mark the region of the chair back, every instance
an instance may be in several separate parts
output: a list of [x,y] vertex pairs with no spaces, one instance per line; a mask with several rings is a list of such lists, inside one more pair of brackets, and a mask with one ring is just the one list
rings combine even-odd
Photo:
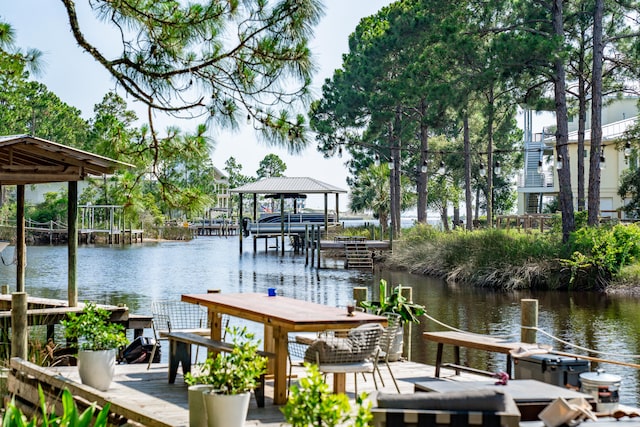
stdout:
[[170,331],[189,329],[205,329],[210,327],[208,319],[208,313],[206,309],[198,305],[175,300],[161,300],[157,301],[152,301],[152,314],[155,329]]
[[402,318],[398,313],[387,313],[382,314],[387,317],[387,326],[384,331],[380,340],[380,358],[386,358],[392,352],[400,331],[403,327]]
[[310,345],[305,354],[305,361],[316,363],[321,366],[327,364],[335,365],[344,364],[352,364],[368,362],[376,358],[379,348],[380,339],[385,329],[379,324],[366,324],[350,330],[345,335],[344,331],[327,331]]

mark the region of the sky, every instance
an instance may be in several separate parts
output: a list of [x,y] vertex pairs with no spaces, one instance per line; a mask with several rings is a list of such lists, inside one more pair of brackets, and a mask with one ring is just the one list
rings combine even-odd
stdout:
[[[35,48],[42,51],[45,64],[44,74],[36,78],[65,102],[81,110],[84,118],[92,118],[94,105],[100,102],[108,91],[115,88],[114,80],[98,63],[78,46],[72,36],[62,2],[53,0],[23,0],[17,1],[3,0],[0,4],[0,17],[11,25],[16,33],[16,45],[22,49]],[[242,174],[255,176],[260,161],[268,154],[277,154],[287,165],[285,176],[295,177],[308,176],[348,190],[346,182],[347,172],[345,165],[346,157],[326,159],[317,151],[315,141],[300,155],[290,155],[284,150],[268,146],[258,140],[252,131],[246,129],[237,133],[212,133],[216,142],[212,157],[215,166],[222,170],[227,159],[232,156],[243,166]],[[325,14],[315,31],[315,36],[309,44],[319,70],[313,81],[312,93],[315,99],[321,97],[321,86],[326,78],[330,78],[335,70],[341,67],[342,55],[348,52],[348,38],[362,18],[375,14],[383,7],[390,4],[392,0],[324,0]],[[92,21],[92,25],[86,29],[88,37],[108,52],[109,46],[108,28],[102,24]],[[198,123],[196,119],[177,123],[186,131],[193,131]],[[311,207],[322,207],[323,199],[310,196],[306,204]],[[82,8],[87,9],[88,0],[76,0],[82,20]],[[138,112],[139,117],[144,117],[144,111],[128,100],[130,108]],[[347,195],[341,195],[340,210],[347,208]]]

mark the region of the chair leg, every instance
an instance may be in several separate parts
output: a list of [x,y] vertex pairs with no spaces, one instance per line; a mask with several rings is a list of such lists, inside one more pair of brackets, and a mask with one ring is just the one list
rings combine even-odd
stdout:
[[380,369],[379,370],[379,365],[376,365],[376,367],[374,371],[373,376],[375,376],[375,372],[377,372],[380,379],[380,380],[382,387],[385,387],[384,379],[383,378]]
[[160,344],[159,340],[156,340],[156,341],[152,349],[152,351],[148,362],[147,369],[148,370],[149,370],[152,362],[153,362],[157,348],[159,348]]
[[398,384],[392,371],[388,361],[385,360],[385,363],[387,367],[394,384],[396,389],[399,394],[400,392],[400,390]]
[[358,376],[357,372],[355,373],[354,374],[354,381],[355,393],[356,397],[358,396],[357,379],[357,374]]

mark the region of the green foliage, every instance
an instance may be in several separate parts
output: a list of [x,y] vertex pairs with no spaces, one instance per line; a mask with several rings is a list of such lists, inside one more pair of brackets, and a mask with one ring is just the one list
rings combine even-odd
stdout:
[[234,345],[232,352],[220,352],[213,358],[208,358],[198,370],[199,374],[193,375],[189,372],[185,377],[185,382],[190,385],[197,384],[206,384],[213,385],[215,391],[222,394],[237,394],[249,391],[256,387],[257,379],[266,372],[267,358],[258,354],[258,341],[254,341],[254,334],[248,332],[246,328],[232,327],[227,332],[232,336],[231,340]]
[[380,296],[380,301],[373,302],[371,301],[362,301],[361,306],[367,310],[376,314],[380,315],[384,313],[395,313],[399,314],[404,322],[412,322],[416,324],[420,322],[419,317],[425,313],[425,307],[407,300],[407,299],[402,293],[402,285],[399,284],[389,292],[387,286],[386,280],[381,279],[379,284]]
[[562,260],[563,264],[571,269],[571,282],[573,286],[596,288],[602,288],[607,282],[620,273],[622,268],[635,262],[640,258],[640,227],[635,224],[626,225],[618,224],[610,227],[583,227],[572,233],[566,249],[571,255],[566,257]]
[[435,228],[428,224],[417,223],[412,227],[408,229],[403,232],[403,239],[407,242],[416,242],[432,240],[436,239],[439,233]]
[[67,319],[60,321],[64,328],[64,334],[67,339],[76,340],[79,350],[102,350],[117,349],[126,345],[128,341],[125,335],[123,325],[110,322],[110,311],[98,307],[93,303],[87,303],[81,313],[69,313]]
[[49,413],[42,387],[38,384],[38,390],[42,415],[41,421],[36,416],[29,420],[16,405],[13,399],[6,409],[2,421],[2,427],[34,427],[38,426],[47,427],[106,427],[108,424],[108,417],[110,404],[106,404],[94,419],[94,415],[96,408],[95,402],[83,412],[79,413],[72,394],[69,390],[65,389],[62,394],[62,398],[63,412],[62,416],[56,416],[54,412]]
[[368,422],[372,419],[370,402],[365,402],[366,394],[362,394],[356,398],[356,412],[352,413],[351,405],[347,396],[342,393],[334,394],[324,380],[316,365],[305,363],[306,375],[299,379],[299,383],[291,386],[289,398],[286,404],[281,410],[285,416],[285,420],[294,427],[333,427],[338,425],[360,427],[369,426]]
[[418,230],[409,229],[405,232],[410,238],[397,243],[387,262],[390,267],[404,269],[417,274],[428,274],[454,281],[464,282],[477,286],[507,289],[514,289],[549,286],[557,287],[548,273],[556,268],[563,246],[557,233],[520,233],[516,231],[485,229],[468,232],[463,230],[447,233]]
[[258,179],[264,178],[275,177],[280,177],[284,176],[284,172],[286,171],[287,167],[283,160],[278,156],[274,154],[267,154],[259,163],[259,167],[257,171],[257,175]]
[[26,216],[34,221],[43,223],[51,221],[64,222],[66,223],[67,217],[68,203],[67,190],[58,193],[54,192],[49,192],[44,195],[45,199],[43,202],[34,207],[30,207],[26,212]]

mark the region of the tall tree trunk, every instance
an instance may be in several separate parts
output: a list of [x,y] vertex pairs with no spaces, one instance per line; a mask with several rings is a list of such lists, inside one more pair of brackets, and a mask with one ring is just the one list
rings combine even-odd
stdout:
[[[556,138],[556,150],[562,161],[562,166],[558,171],[559,193],[559,200],[562,216],[562,236],[563,242],[567,242],[570,234],[575,228],[574,210],[571,183],[569,154],[567,145],[568,141],[568,121],[565,83],[566,79],[564,65],[561,58],[554,59],[554,90],[556,110],[556,121],[557,125]],[[563,16],[563,0],[553,0],[552,9],[552,19],[554,34],[559,38],[564,39]]]
[[[426,107],[426,103],[423,97],[420,103],[420,148],[421,152],[420,157],[420,162],[418,166],[418,177],[416,186],[417,194],[417,221],[420,223],[427,223],[427,211],[428,189],[427,185],[428,181],[428,171],[426,167],[428,159],[428,127],[425,123]],[[425,168],[425,172],[421,172],[423,167]]]
[[472,202],[473,204],[471,186],[471,164],[470,141],[470,136],[468,116],[465,110],[463,121],[464,154],[465,170],[465,193],[466,215],[466,229],[470,231],[473,229],[472,215]]
[[392,217],[394,238],[399,238],[401,231],[401,213],[402,207],[401,202],[402,198],[401,191],[401,152],[401,112],[400,107],[397,107],[394,121],[392,139],[393,137],[392,156],[394,166],[391,174],[393,181],[392,183],[394,187],[393,196],[393,204]]
[[589,180],[588,207],[588,224],[592,226],[598,224],[599,213],[600,209],[600,183],[601,179],[600,162],[600,157],[604,155],[604,150],[602,146],[602,131],[601,122],[602,100],[602,83],[603,41],[603,18],[604,0],[595,0],[593,32],[593,56],[592,79],[591,126],[591,138]]
[[453,208],[453,224],[452,228],[455,229],[459,227],[460,223],[460,208],[458,203],[456,203]]
[[488,98],[488,105],[489,111],[487,117],[487,185],[487,219],[487,228],[493,228],[493,212],[494,210],[493,205],[494,199],[493,195],[494,191],[494,185],[493,181],[494,173],[493,146],[494,107],[494,98],[493,89],[491,87]]
[[443,230],[445,231],[449,231],[450,229],[448,221],[448,209],[446,203],[441,209],[440,213],[441,215],[441,221],[443,225]]
[[[584,160],[585,149],[584,142],[585,138],[587,101],[588,90],[586,89],[587,83],[584,76],[587,71],[585,60],[585,49],[582,47],[580,52],[578,74],[578,125],[577,158],[577,175],[578,183],[577,188],[578,194],[577,207],[579,211],[585,210],[585,164]],[[583,34],[580,40],[584,40],[586,36]]]
[[394,145],[395,137],[394,133],[393,124],[389,122],[388,127],[388,133],[390,149],[391,157],[389,160],[389,164],[393,166],[389,174],[389,191],[390,203],[389,212],[390,226],[392,230],[395,230],[396,225],[395,222],[395,217],[394,213],[396,209],[395,203],[396,199],[395,194],[396,189],[395,184],[395,175],[396,169],[395,167],[396,161],[394,157]]

